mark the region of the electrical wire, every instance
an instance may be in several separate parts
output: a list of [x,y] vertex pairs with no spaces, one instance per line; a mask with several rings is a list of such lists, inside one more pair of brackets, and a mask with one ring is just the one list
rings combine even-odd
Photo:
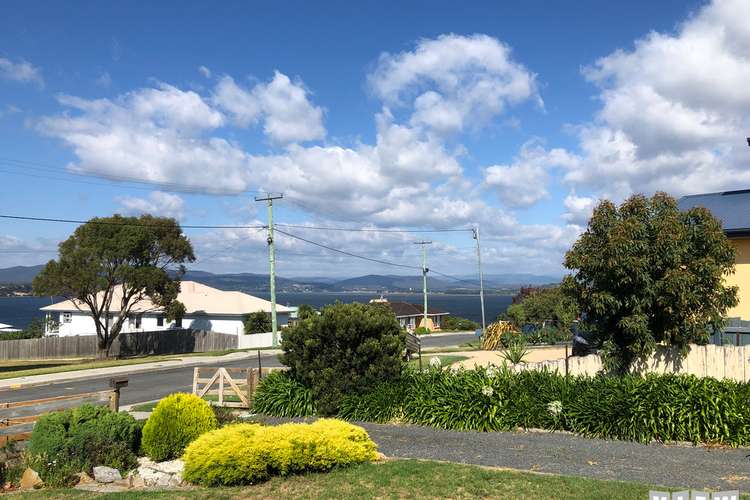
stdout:
[[368,257],[356,254],[346,251],[338,249],[289,233],[280,229],[275,229],[275,231],[288,237],[302,241],[309,244],[323,248],[327,250],[363,260],[369,261],[385,265],[402,268],[421,270],[421,267],[396,263],[392,262]]
[[274,224],[274,227],[279,227],[296,228],[316,230],[343,231],[354,232],[396,233],[431,233],[454,232],[471,232],[474,230],[470,228],[427,229],[390,229],[368,228],[352,228],[328,227],[301,225],[289,224]]
[[[49,218],[37,217],[20,216],[0,214],[0,218],[14,220],[22,220],[40,222],[74,223],[79,224],[121,225],[126,226],[149,227],[157,226],[157,224],[150,224],[127,222],[93,221],[94,220],[86,221],[82,220]],[[239,225],[235,226],[219,225],[181,225],[179,226],[183,229],[262,229],[268,227],[263,225]]]

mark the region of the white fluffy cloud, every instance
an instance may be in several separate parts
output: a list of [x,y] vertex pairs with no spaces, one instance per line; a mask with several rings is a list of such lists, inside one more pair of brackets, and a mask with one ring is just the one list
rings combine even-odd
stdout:
[[562,149],[557,148],[546,151],[537,140],[532,140],[523,145],[519,154],[510,165],[493,165],[484,169],[484,181],[486,185],[496,189],[502,203],[511,207],[528,207],[548,196],[547,187],[550,181],[549,171],[553,168],[558,167],[572,168],[578,164],[579,159],[575,156]]
[[0,78],[25,83],[33,83],[40,86],[44,85],[41,69],[26,61],[22,60],[14,62],[6,58],[0,57]]
[[562,217],[571,224],[582,226],[586,226],[593,212],[594,207],[596,206],[597,200],[591,197],[581,197],[572,192],[564,199],[564,206],[567,211]]
[[750,94],[747,90],[750,79],[750,25],[740,13],[748,9],[744,0],[716,0],[683,23],[674,33],[652,33],[637,41],[631,51],[620,50],[600,59],[592,66],[584,70],[585,77],[599,87],[602,106],[593,123],[580,129],[580,144],[585,160],[571,168],[565,179],[574,184],[587,184],[609,195],[623,196],[635,191],[666,190],[676,195],[744,187],[750,184],[750,157],[745,140],[750,122]]
[[451,34],[420,41],[415,50],[396,54],[383,53],[376,69],[370,76],[369,83],[375,94],[388,105],[397,106],[407,105],[413,108],[410,124],[424,126],[439,133],[453,133],[469,128],[478,128],[504,111],[508,105],[534,99],[541,104],[541,99],[537,92],[534,74],[512,59],[510,48],[496,39],[486,35],[463,36]]
[[301,82],[292,82],[289,77],[277,71],[269,83],[257,83],[252,89],[241,88],[230,76],[223,76],[216,87],[213,100],[219,107],[231,115],[238,125],[243,126],[254,124],[262,118],[264,122],[264,132],[274,143],[283,144],[316,140],[324,138],[326,132],[322,122],[323,110],[309,101],[308,92]]
[[162,191],[154,191],[149,194],[148,198],[144,198],[125,196],[116,198],[121,207],[121,211],[125,214],[130,215],[148,214],[171,217],[178,219],[182,218],[184,210],[184,201],[180,196]]

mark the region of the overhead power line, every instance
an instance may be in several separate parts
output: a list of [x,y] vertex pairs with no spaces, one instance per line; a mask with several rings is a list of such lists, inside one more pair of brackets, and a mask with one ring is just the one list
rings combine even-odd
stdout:
[[298,228],[303,229],[336,231],[355,232],[395,233],[431,233],[454,232],[471,232],[472,228],[458,228],[436,229],[391,229],[369,228],[354,228],[328,227],[301,225],[288,224],[275,224],[276,227]]
[[[84,224],[88,223],[106,225],[121,225],[128,226],[149,227],[156,226],[156,224],[150,224],[126,222],[94,221],[67,219],[48,218],[38,217],[19,216],[0,214],[0,218],[14,220],[21,220],[39,222],[72,223],[79,224]],[[181,229],[262,229],[267,226],[262,225],[238,225],[234,226],[224,225],[186,225],[180,224]]]
[[402,268],[421,270],[419,266],[406,265],[374,258],[364,256],[345,251],[292,234],[280,229],[276,229],[277,232],[291,238],[299,240],[309,244],[323,248],[327,250],[345,255],[362,260],[369,261],[385,265]]

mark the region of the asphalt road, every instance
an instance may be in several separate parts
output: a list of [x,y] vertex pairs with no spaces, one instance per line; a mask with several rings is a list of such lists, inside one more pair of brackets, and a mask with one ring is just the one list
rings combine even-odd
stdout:
[[[174,392],[188,392],[192,390],[193,367],[179,367],[132,374],[128,376],[129,385],[121,390],[121,405],[126,405],[159,399]],[[46,398],[108,389],[109,376],[89,379],[82,379],[71,381],[64,381],[26,388],[0,390],[0,402],[11,402]],[[473,333],[459,333],[433,337],[423,337],[422,347],[446,347],[457,346],[474,339]],[[245,368],[249,366],[257,367],[257,358],[248,359],[224,363],[221,366]],[[261,354],[261,363],[263,367],[276,367],[281,366],[276,355],[270,354]]]

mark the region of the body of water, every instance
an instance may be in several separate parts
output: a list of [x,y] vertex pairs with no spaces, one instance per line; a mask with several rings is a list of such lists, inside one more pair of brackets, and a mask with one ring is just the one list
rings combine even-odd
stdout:
[[[0,323],[9,324],[17,328],[24,328],[35,318],[43,318],[44,314],[39,309],[56,301],[47,297],[0,297]],[[296,306],[303,304],[308,304],[316,308],[339,301],[344,303],[359,302],[367,303],[371,299],[379,297],[377,293],[314,293],[292,292],[292,293],[277,293],[277,304]],[[435,294],[428,297],[429,302],[428,306],[448,312],[453,315],[464,317],[481,323],[481,309],[479,295],[447,294]],[[492,321],[510,305],[512,297],[499,295],[485,295],[485,303],[486,319],[488,323]],[[384,295],[390,300],[421,304],[423,295],[415,293],[393,293]],[[252,294],[268,300],[269,294],[264,292],[256,292]]]

